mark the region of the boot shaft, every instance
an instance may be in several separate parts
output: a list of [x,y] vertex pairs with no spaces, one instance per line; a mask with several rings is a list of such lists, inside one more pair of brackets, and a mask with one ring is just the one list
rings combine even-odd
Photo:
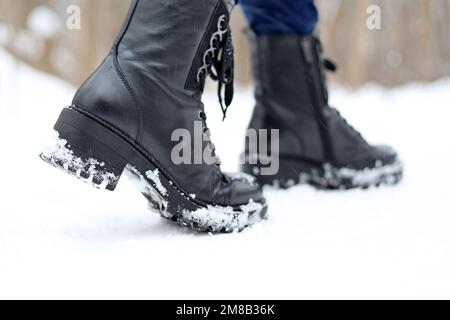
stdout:
[[297,155],[303,155],[312,159],[321,159],[327,156],[327,150],[324,146],[321,128],[323,122],[318,119],[325,102],[320,91],[325,86],[318,86],[318,68],[314,65],[319,59],[316,55],[314,38],[294,35],[281,35],[257,36],[250,32],[249,34],[252,51],[256,106],[249,128],[280,129],[280,152],[287,152]]
[[162,78],[175,89],[184,90],[203,91],[204,79],[197,79],[198,72],[205,64],[204,53],[210,49],[212,36],[220,29],[224,35],[228,32],[229,13],[232,7],[228,5],[222,0],[187,1],[183,0],[134,0],[130,8],[128,16],[114,46],[118,58],[121,63],[129,64],[131,68],[145,71],[146,76],[151,76],[155,82]]
[[[267,97],[276,101],[278,97],[287,97],[283,102],[284,108],[297,110],[300,108],[303,113],[313,114],[315,112],[309,107],[315,104],[321,108],[328,105],[328,94],[326,82],[326,77],[323,66],[324,62],[322,55],[322,47],[320,42],[315,36],[283,35],[256,36],[253,32],[248,32],[252,50],[253,70],[257,100]],[[316,103],[312,102],[316,99]]]

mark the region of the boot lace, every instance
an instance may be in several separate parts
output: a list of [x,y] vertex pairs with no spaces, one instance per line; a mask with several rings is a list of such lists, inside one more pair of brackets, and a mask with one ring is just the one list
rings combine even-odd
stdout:
[[[213,33],[210,40],[209,47],[205,52],[203,56],[203,62],[197,73],[196,79],[198,83],[204,83],[209,75],[213,80],[218,82],[218,95],[219,101],[223,115],[223,120],[225,120],[228,109],[232,102],[234,93],[234,50],[232,42],[232,38],[227,15],[223,15],[219,17],[217,25],[217,31]],[[207,126],[207,118],[206,114],[203,110],[198,114],[203,123],[203,134],[205,139],[208,143],[212,156],[216,164],[220,166],[221,162],[220,158],[216,155],[215,151],[216,147],[211,141],[211,134],[210,130]]]
[[207,126],[207,117],[205,112],[200,110],[199,117],[203,122],[203,134],[205,139],[208,143],[208,147],[210,148],[211,154],[216,164],[220,166],[222,162],[220,158],[216,155],[215,150],[216,148],[214,144],[211,140],[211,134],[210,130]]
[[223,119],[225,119],[227,111],[232,102],[234,93],[234,48],[232,42],[232,38],[227,15],[223,15],[218,18],[217,30],[211,37],[209,48],[205,52],[203,56],[203,63],[197,73],[197,82],[204,83],[209,75],[213,80],[218,81],[218,96],[223,115]]

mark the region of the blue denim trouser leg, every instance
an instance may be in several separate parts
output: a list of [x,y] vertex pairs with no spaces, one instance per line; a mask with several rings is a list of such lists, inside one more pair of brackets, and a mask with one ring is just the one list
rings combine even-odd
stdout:
[[313,0],[239,0],[238,2],[241,6],[247,18],[249,25],[257,35],[271,34],[299,34],[304,35],[311,34],[314,30],[318,21],[318,12]]

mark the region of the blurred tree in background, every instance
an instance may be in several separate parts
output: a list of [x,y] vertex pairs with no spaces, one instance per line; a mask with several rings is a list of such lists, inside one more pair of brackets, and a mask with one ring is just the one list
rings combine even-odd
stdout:
[[[59,76],[75,84],[79,84],[94,70],[110,48],[116,34],[120,28],[131,0],[0,0],[0,21],[6,22],[6,31],[0,31],[4,36],[0,38],[5,48],[15,56],[36,68]],[[72,12],[67,12],[71,5],[77,5],[81,10],[81,29],[68,29],[67,20],[71,18]]]
[[[337,61],[340,67],[339,72],[333,79],[345,85],[356,88],[368,82],[375,82],[388,86],[394,86],[414,81],[430,81],[450,75],[450,0],[336,0],[332,1],[317,0],[321,15],[321,24],[320,31],[326,50],[326,55]],[[16,57],[36,68],[58,76],[75,84],[82,82],[99,63],[111,46],[125,16],[131,0],[0,0],[0,45]],[[235,39],[237,68],[237,80],[242,83],[249,83],[251,70],[248,44],[241,31],[246,25],[240,10],[235,10],[232,21]],[[380,7],[381,29],[370,30],[366,25],[370,15],[367,10],[372,4]],[[73,12],[67,9],[76,4],[81,10],[81,28],[72,30],[67,27],[67,21]]]

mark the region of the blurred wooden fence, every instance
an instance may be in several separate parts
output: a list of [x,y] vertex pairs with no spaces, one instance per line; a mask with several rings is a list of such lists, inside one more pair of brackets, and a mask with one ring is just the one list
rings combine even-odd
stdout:
[[[340,66],[339,72],[333,79],[351,87],[358,87],[368,82],[376,82],[388,86],[394,86],[413,81],[430,81],[450,75],[450,0],[318,0],[321,16],[321,34],[326,50],[326,55],[337,61]],[[0,43],[9,51],[20,59],[39,69],[59,76],[75,84],[79,83],[96,67],[110,47],[126,13],[130,0],[0,0]],[[251,80],[251,70],[248,44],[241,31],[246,24],[240,10],[235,10],[233,17],[233,26],[235,39],[238,81],[249,84]],[[81,30],[70,30],[66,27],[67,7],[75,4],[81,8]],[[366,24],[369,17],[367,10],[373,4],[380,8],[381,29],[370,30]]]

